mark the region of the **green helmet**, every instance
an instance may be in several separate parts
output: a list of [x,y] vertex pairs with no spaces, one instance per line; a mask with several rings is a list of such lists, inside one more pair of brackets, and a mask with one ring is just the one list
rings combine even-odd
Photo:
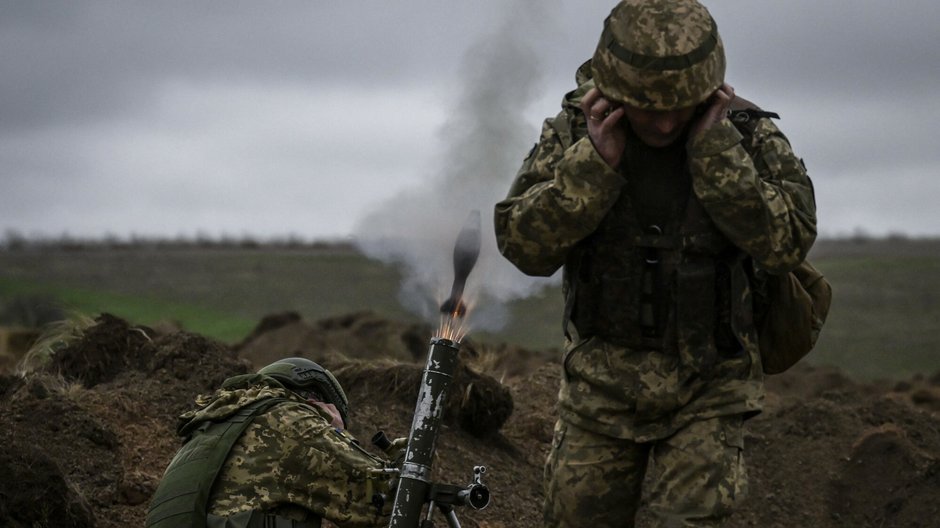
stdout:
[[604,29],[592,60],[593,77],[598,88],[608,98],[647,110],[668,111],[697,105],[704,101],[723,83],[726,65],[723,46],[715,22],[705,7],[695,0],[622,0],[605,20]]
[[341,386],[331,372],[318,364],[308,359],[295,357],[281,359],[268,365],[259,370],[258,373],[273,378],[290,390],[297,391],[312,391],[317,393],[325,403],[331,403],[335,405],[340,414],[344,424],[348,429],[348,400]]

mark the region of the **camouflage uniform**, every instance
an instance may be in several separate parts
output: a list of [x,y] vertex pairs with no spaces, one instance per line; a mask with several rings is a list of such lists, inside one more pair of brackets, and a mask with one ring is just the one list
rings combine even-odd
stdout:
[[273,398],[285,399],[255,417],[232,447],[213,485],[208,504],[210,518],[236,519],[254,511],[273,513],[283,518],[309,522],[316,527],[323,518],[345,527],[386,526],[389,511],[380,511],[371,503],[374,493],[389,493],[387,478],[370,471],[385,468],[385,461],[368,453],[347,433],[333,427],[328,413],[304,400],[275,381],[259,375],[245,375],[227,380],[222,389],[210,396],[198,398],[199,408],[181,415],[180,430],[190,430],[204,421],[225,422],[237,412],[256,402]]
[[559,394],[560,415],[546,469],[546,526],[632,526],[646,473],[653,475],[648,501],[661,526],[711,526],[727,515],[746,487],[743,460],[742,420],[760,411],[764,392],[751,295],[760,273],[784,273],[801,262],[815,239],[815,204],[811,181],[783,135],[768,118],[757,119],[740,130],[725,118],[686,146],[684,138],[664,150],[647,147],[630,132],[620,170],[611,169],[593,147],[579,103],[594,83],[590,61],[578,70],[578,88],[565,96],[560,114],[545,121],[540,139],[522,165],[506,199],[495,206],[495,224],[500,251],[524,273],[548,276],[564,265],[565,322],[566,336],[563,379]]

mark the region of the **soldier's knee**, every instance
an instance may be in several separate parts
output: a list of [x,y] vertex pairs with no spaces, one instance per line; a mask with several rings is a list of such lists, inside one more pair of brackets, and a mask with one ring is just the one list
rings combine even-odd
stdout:
[[640,496],[640,487],[646,466],[647,449],[628,441],[611,438],[584,430],[560,420],[556,425],[552,448],[547,460],[545,470],[545,493],[544,520],[547,527],[595,526],[599,528],[631,526],[638,507]]
[[662,521],[664,526],[711,526],[731,513],[747,493],[747,480],[743,449],[743,431],[740,419],[732,417],[714,419],[712,423],[697,424],[684,438],[677,439],[664,449],[663,456],[654,457],[657,465],[656,478],[650,500],[651,509]]

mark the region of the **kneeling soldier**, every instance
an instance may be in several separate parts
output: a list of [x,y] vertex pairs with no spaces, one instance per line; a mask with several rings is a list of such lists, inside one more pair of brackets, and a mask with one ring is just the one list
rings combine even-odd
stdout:
[[388,462],[365,451],[345,430],[348,418],[348,402],[343,389],[331,373],[313,361],[301,358],[286,358],[273,363],[255,373],[229,378],[213,395],[197,397],[198,408],[182,414],[178,431],[185,443],[169,465],[151,503],[146,526],[150,528],[207,527],[243,528],[262,527],[318,528],[324,518],[343,526],[385,526],[389,514],[376,497],[389,494],[389,479],[381,472]]

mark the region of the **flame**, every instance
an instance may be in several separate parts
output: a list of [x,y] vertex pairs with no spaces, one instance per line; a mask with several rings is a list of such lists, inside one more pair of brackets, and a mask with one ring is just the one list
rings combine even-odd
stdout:
[[468,316],[473,306],[472,303],[465,303],[462,298],[457,304],[454,310],[450,312],[441,313],[437,336],[459,343],[465,338],[470,329],[468,322]]

